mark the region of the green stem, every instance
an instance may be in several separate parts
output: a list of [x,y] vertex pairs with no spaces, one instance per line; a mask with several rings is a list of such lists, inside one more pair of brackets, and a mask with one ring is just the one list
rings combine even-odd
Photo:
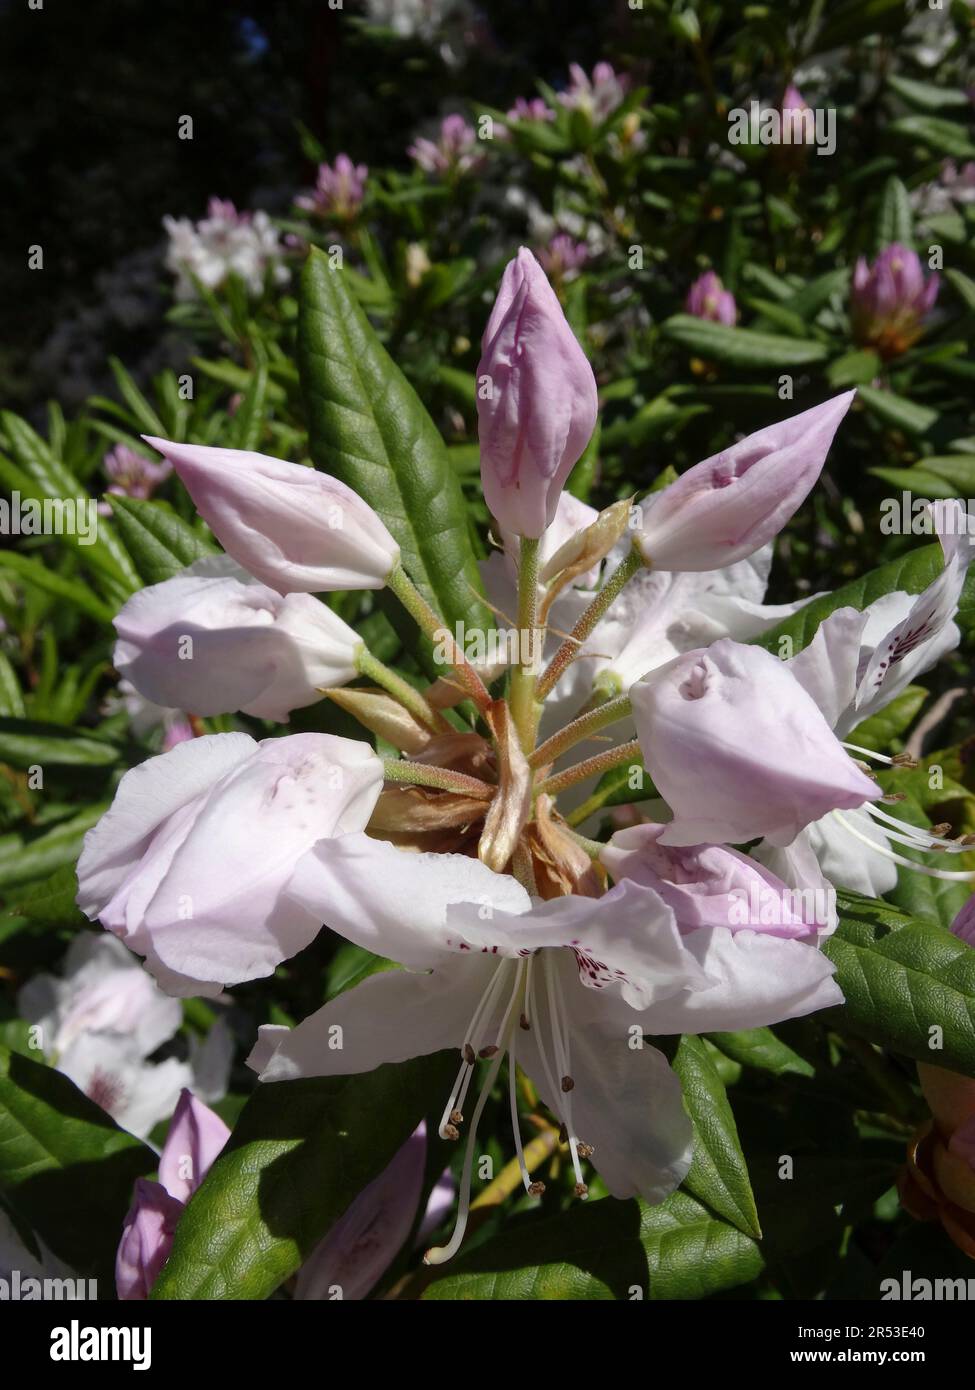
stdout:
[[569,635],[559,648],[538,682],[536,696],[538,700],[543,701],[578,653],[581,647],[625,585],[643,566],[643,560],[634,547],[622,562],[578,620]]
[[585,713],[554,734],[532,753],[528,760],[531,767],[541,767],[552,762],[573,746],[583,741],[603,728],[624,718],[631,712],[630,696],[623,694]]
[[373,680],[390,694],[414,716],[423,726],[434,732],[443,732],[451,727],[428,703],[420,692],[380,660],[363,645],[356,659],[356,665],[359,673]]
[[449,769],[417,763],[408,759],[383,759],[385,780],[400,783],[424,786],[458,793],[480,799],[490,801],[497,791],[497,787],[480,779]]
[[[537,622],[537,596],[539,557],[539,539],[522,537],[520,543],[518,594],[518,641],[519,657],[523,657],[526,638],[530,654],[534,653]],[[523,751],[529,754],[534,744],[537,722],[535,696],[535,666],[520,660],[511,673],[510,700],[512,717]]]
[[593,775],[602,773],[624,763],[640,755],[640,745],[636,739],[619,747],[580,762],[544,780],[536,786],[536,792],[553,795]]
[[387,584],[424,633],[436,644],[444,643],[449,654],[450,663],[467,690],[483,712],[491,705],[491,698],[481,679],[455,641],[445,622],[432,608],[398,563],[387,579]]

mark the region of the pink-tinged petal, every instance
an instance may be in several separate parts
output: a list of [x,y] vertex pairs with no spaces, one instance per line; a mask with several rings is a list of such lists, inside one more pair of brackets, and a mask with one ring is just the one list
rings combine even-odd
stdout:
[[187,1088],[181,1094],[162,1149],[159,1165],[159,1180],[170,1195],[184,1204],[200,1185],[230,1136],[230,1130],[217,1114],[195,1097]]
[[704,928],[686,937],[684,943],[710,977],[718,981],[707,989],[691,990],[656,1003],[639,1016],[649,1034],[660,1035],[738,1030],[769,1025],[843,1003],[843,995],[833,978],[835,967],[816,947],[799,941],[782,939],[766,933]]
[[269,975],[278,964],[307,946],[320,929],[322,918],[283,896],[296,863],[320,839],[361,829],[367,822],[382,788],[383,764],[367,744],[329,735],[310,733],[263,741],[252,758],[220,782],[202,802],[145,910],[145,931],[157,956],[167,968],[197,979],[230,984]]
[[426,969],[451,956],[458,949],[447,926],[448,909],[452,904],[469,903],[472,916],[490,932],[496,912],[518,913],[530,907],[529,895],[512,876],[493,872],[477,858],[458,854],[409,852],[363,834],[348,833],[336,839],[323,840],[297,864],[285,891],[289,901],[356,944],[415,969]]
[[594,374],[539,263],[524,247],[505,270],[498,297],[485,331],[477,373],[479,382],[478,407],[482,483],[487,504],[501,526],[520,535],[538,538],[554,519],[563,484],[588,443],[597,419],[597,394]]
[[617,831],[599,857],[617,881],[630,880],[653,889],[673,912],[682,935],[703,927],[762,930],[781,937],[807,937],[828,924],[817,920],[811,904],[795,900],[788,885],[758,862],[732,849],[717,845],[683,847],[660,844],[662,825],[648,823]]
[[659,836],[661,845],[689,845],[727,842],[739,844],[764,835],[776,844],[789,844],[803,827],[834,809],[851,809],[879,796],[879,788],[851,761],[813,701],[782,661],[761,649],[722,639],[706,649],[680,656],[633,685],[630,692],[636,726],[647,769],[675,816]]
[[814,701],[830,727],[836,731],[854,709],[859,677],[859,665],[867,614],[852,608],[844,608],[835,611],[820,624],[813,638],[801,652],[787,663],[789,670]]
[[290,1030],[273,1026],[263,1027],[247,1064],[266,1082],[318,1076],[353,1075],[368,1072],[379,1066],[437,1052],[445,1048],[460,1049],[480,999],[498,967],[498,961],[481,955],[454,956],[449,963],[428,974],[393,969],[369,976]]
[[91,920],[100,916],[127,876],[136,871],[154,836],[172,816],[183,811],[221,779],[248,760],[257,749],[256,741],[244,733],[205,736],[182,744],[129,770],[120,781],[111,807],[93,828],[87,832],[78,866],[79,906]]
[[647,564],[662,570],[713,570],[744,558],[772,539],[798,509],[818,478],[834,436],[856,393],[850,391],[779,423],[764,428],[691,468],[644,508],[643,525],[634,538]]
[[278,592],[320,592],[341,589],[382,588],[399,559],[399,548],[377,513],[345,484],[317,470],[248,451],[181,444],[146,436],[148,441],[171,461],[201,514],[230,555],[250,573]]
[[516,917],[497,911],[490,920],[479,919],[476,910],[465,904],[448,909],[448,927],[472,947],[503,954],[526,954],[544,947],[566,948],[565,955],[574,960],[581,985],[596,992],[618,992],[632,1009],[641,1009],[684,988],[704,988],[709,982],[685,947],[671,910],[654,890],[626,878],[598,900],[576,895],[534,901],[530,911]]
[[181,708],[203,717],[240,710],[262,718],[286,720],[290,711],[321,700],[321,687],[341,685],[354,677],[362,639],[325,604],[305,593],[283,595],[254,580],[227,556],[206,558],[170,580],[142,589],[127,602],[113,622],[119,636],[112,662],[142,695],[160,705]]
[[364,1188],[307,1259],[298,1274],[294,1297],[299,1300],[364,1300],[406,1242],[415,1219],[422,1192],[426,1157],[426,1130],[422,1123],[396,1154],[381,1174]]
[[124,1302],[146,1300],[161,1269],[171,1251],[174,1232],[184,1208],[182,1203],[171,1196],[161,1184],[140,1178],[136,1180],[133,1201],[125,1221],[116,1259],[115,1275],[117,1297]]
[[[591,1161],[614,1197],[624,1199],[639,1195],[652,1204],[664,1200],[687,1175],[693,1155],[693,1131],[683,1106],[680,1082],[660,1052],[647,1044],[636,1045],[642,1016],[623,1005],[608,1017],[601,996],[580,986],[569,956],[563,952],[554,967],[558,972],[561,997],[568,1023],[572,1080],[571,1103],[574,1130],[581,1141],[594,1146]],[[554,1115],[564,1112],[565,1095],[552,1095],[548,1072],[538,1052],[538,1038],[551,1040],[553,1033],[547,993],[539,990],[531,1029],[516,1034],[517,1059]]]

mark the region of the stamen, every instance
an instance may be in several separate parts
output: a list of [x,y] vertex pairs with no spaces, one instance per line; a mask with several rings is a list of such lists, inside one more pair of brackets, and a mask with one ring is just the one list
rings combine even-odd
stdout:
[[459,1139],[458,1125],[463,1121],[462,1109],[477,1057],[472,1042],[478,1031],[485,1014],[493,1007],[496,994],[501,990],[510,961],[506,959],[501,961],[484,990],[472,1015],[462,1047],[463,1060],[448,1099],[438,1130],[440,1137],[446,1139]]
[[564,1097],[563,1105],[565,1122],[568,1132],[568,1143],[577,1185],[576,1194],[582,1196],[588,1195],[588,1190],[583,1180],[578,1151],[578,1139],[574,1132],[570,1095],[574,1083],[571,1077],[568,1031],[565,1025],[561,1008],[561,996],[555,976],[554,962],[545,961],[544,965],[547,992],[552,1019],[553,1043],[557,1066],[562,1075],[560,1086]]
[[[936,847],[953,852],[960,852],[961,847],[955,841],[944,838],[944,831],[952,829],[949,823],[927,828],[915,826],[891,815],[871,803],[866,803],[865,808],[868,813],[893,828],[893,832],[883,831],[894,838],[906,836],[920,848],[931,848]],[[900,843],[908,843],[907,839],[900,838]]]
[[842,741],[842,746],[848,750],[862,754],[868,759],[893,767],[907,769],[915,769],[919,765],[917,760],[910,753],[901,753],[889,756],[849,742]]
[[891,850],[886,846],[873,840],[862,832],[854,825],[838,810],[831,812],[839,823],[855,837],[883,856],[902,866],[927,876],[949,881],[975,881],[975,871],[953,871],[937,869],[902,856]]

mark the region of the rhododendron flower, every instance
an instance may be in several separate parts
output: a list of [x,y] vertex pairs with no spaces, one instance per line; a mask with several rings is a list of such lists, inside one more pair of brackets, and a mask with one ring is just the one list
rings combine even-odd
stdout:
[[508,265],[482,340],[482,354],[477,370],[481,476],[486,502],[500,524],[521,535],[538,538],[553,521],[562,487],[592,436],[597,411],[597,393],[593,372],[539,264],[524,247]]
[[714,271],[707,271],[694,282],[688,292],[684,307],[687,313],[699,318],[731,326],[737,322],[737,306],[733,294],[725,289],[720,279]]
[[112,664],[146,697],[165,707],[179,701],[195,715],[207,716],[239,710],[266,719],[286,721],[291,710],[319,701],[322,687],[343,685],[355,676],[363,639],[322,602],[307,593],[281,594],[256,581],[228,557],[210,557],[196,562],[176,577],[136,592],[113,621],[119,637]]
[[663,570],[712,570],[746,557],[775,536],[803,502],[817,480],[836,431],[854,397],[852,391],[758,431],[688,470],[674,483],[644,505],[644,523],[634,538],[647,564]]
[[248,451],[181,444],[147,436],[147,440],[170,460],[200,512],[226,550],[246,571],[282,593],[383,587],[399,559],[399,547],[375,511],[342,482],[316,470]]
[[538,260],[545,273],[557,282],[564,282],[575,277],[589,259],[590,251],[587,243],[576,240],[567,233],[562,232],[554,235],[548,243],[539,249]]
[[508,119],[549,123],[555,119],[555,113],[548,105],[542,97],[526,98],[518,97],[507,113]]
[[315,938],[321,922],[282,900],[282,892],[299,858],[322,837],[365,827],[382,786],[382,763],[367,744],[324,734],[298,734],[258,743],[245,734],[202,736],[129,770],[121,780],[112,808],[86,836],[78,867],[79,905],[146,959],[149,968],[169,992],[216,994],[222,985],[264,976]]
[[602,121],[622,104],[629,86],[629,79],[624,75],[616,73],[610,63],[602,61],[595,64],[590,77],[578,63],[569,64],[570,83],[558,96],[564,106],[585,112],[598,121]]
[[347,154],[341,153],[336,156],[333,166],[325,162],[318,165],[315,187],[308,193],[295,197],[295,206],[324,219],[332,218],[338,221],[349,221],[357,214],[364,198],[368,169],[365,164],[355,165]]
[[31,1024],[42,1056],[130,1133],[143,1137],[172,1112],[181,1088],[202,1085],[209,1099],[219,1098],[225,1092],[230,1063],[229,1036],[218,1020],[202,1048],[195,1049],[187,1063],[172,1057],[158,1063],[146,1060],[176,1034],[183,1021],[180,1001],[166,995],[122,943],[107,935],[95,936],[86,933],[74,938],[57,975],[37,974],[19,992],[17,1002],[20,1016]]
[[892,358],[905,352],[922,334],[925,319],[936,301],[941,279],[936,272],[926,279],[917,252],[897,243],[885,248],[871,265],[862,256],[857,260],[853,275],[850,306],[854,337],[858,343],[876,348],[884,358]]
[[420,136],[408,147],[407,152],[421,170],[442,178],[450,178],[471,173],[482,165],[486,156],[479,146],[477,134],[473,127],[460,114],[452,114],[443,119],[436,141]]
[[[160,462],[148,458],[120,443],[104,455],[102,469],[111,481],[106,490],[108,494],[143,500],[150,498],[155,490],[172,472],[172,465],[167,461]],[[99,503],[99,513],[109,517],[113,511],[108,503]]]
[[232,275],[241,279],[252,297],[261,294],[268,279],[279,284],[288,281],[289,271],[282,261],[283,251],[278,234],[266,212],[239,213],[232,202],[211,197],[205,218],[195,224],[188,218],[163,217],[163,224],[169,238],[165,265],[176,277],[176,298],[190,301],[198,296],[195,280],[211,291],[218,288]]

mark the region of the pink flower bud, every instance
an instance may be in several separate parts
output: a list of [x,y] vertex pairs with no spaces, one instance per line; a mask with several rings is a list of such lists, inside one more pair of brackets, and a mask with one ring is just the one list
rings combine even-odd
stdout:
[[690,652],[651,672],[630,689],[633,714],[647,770],[673,812],[674,822],[665,826],[657,842],[664,845],[741,844],[763,835],[777,845],[790,844],[801,829],[835,809],[853,809],[881,795],[876,783],[859,770],[830,729],[817,706],[782,661],[762,649],[722,639],[705,649]]
[[145,440],[169,458],[201,514],[228,553],[250,573],[281,593],[382,588],[399,559],[399,547],[376,512],[345,484],[317,470],[248,451],[181,444],[147,436]]
[[202,717],[241,711],[262,718],[285,721],[291,711],[321,700],[320,688],[343,685],[354,677],[362,639],[328,606],[308,593],[281,594],[253,579],[226,555],[199,561],[175,577],[137,592],[123,607],[113,622],[119,637],[112,664],[143,696],[159,705],[181,708]]
[[920,260],[914,251],[898,243],[884,249],[871,266],[862,256],[856,263],[851,290],[850,311],[854,337],[858,343],[875,347],[884,358],[892,358],[904,352],[922,335],[924,319],[934,304],[939,291],[940,277],[933,273],[926,281]]
[[696,317],[729,326],[734,326],[737,320],[737,306],[733,294],[724,288],[721,280],[714,271],[707,271],[693,283],[688,293],[685,303],[686,312]]
[[678,480],[643,504],[643,523],[633,537],[647,565],[666,571],[708,571],[725,567],[754,553],[777,534],[805,499],[820,474],[835,433],[855,394],[851,391],[750,435],[688,470]]
[[590,439],[595,424],[598,404],[595,377],[584,353],[567,322],[555,294],[532,253],[523,247],[505,270],[498,295],[482,340],[482,355],[477,371],[479,382],[478,405],[482,482],[486,503],[502,527],[521,535],[537,539],[553,520],[563,486]]
[[230,1136],[230,1129],[216,1113],[184,1088],[181,1093],[166,1136],[159,1162],[159,1178],[169,1195],[186,1204],[200,1185]]
[[146,1300],[161,1269],[171,1251],[174,1232],[184,1209],[183,1203],[170,1195],[160,1183],[140,1178],[136,1180],[132,1204],[126,1217],[116,1259],[116,1288],[118,1298],[123,1301]]

